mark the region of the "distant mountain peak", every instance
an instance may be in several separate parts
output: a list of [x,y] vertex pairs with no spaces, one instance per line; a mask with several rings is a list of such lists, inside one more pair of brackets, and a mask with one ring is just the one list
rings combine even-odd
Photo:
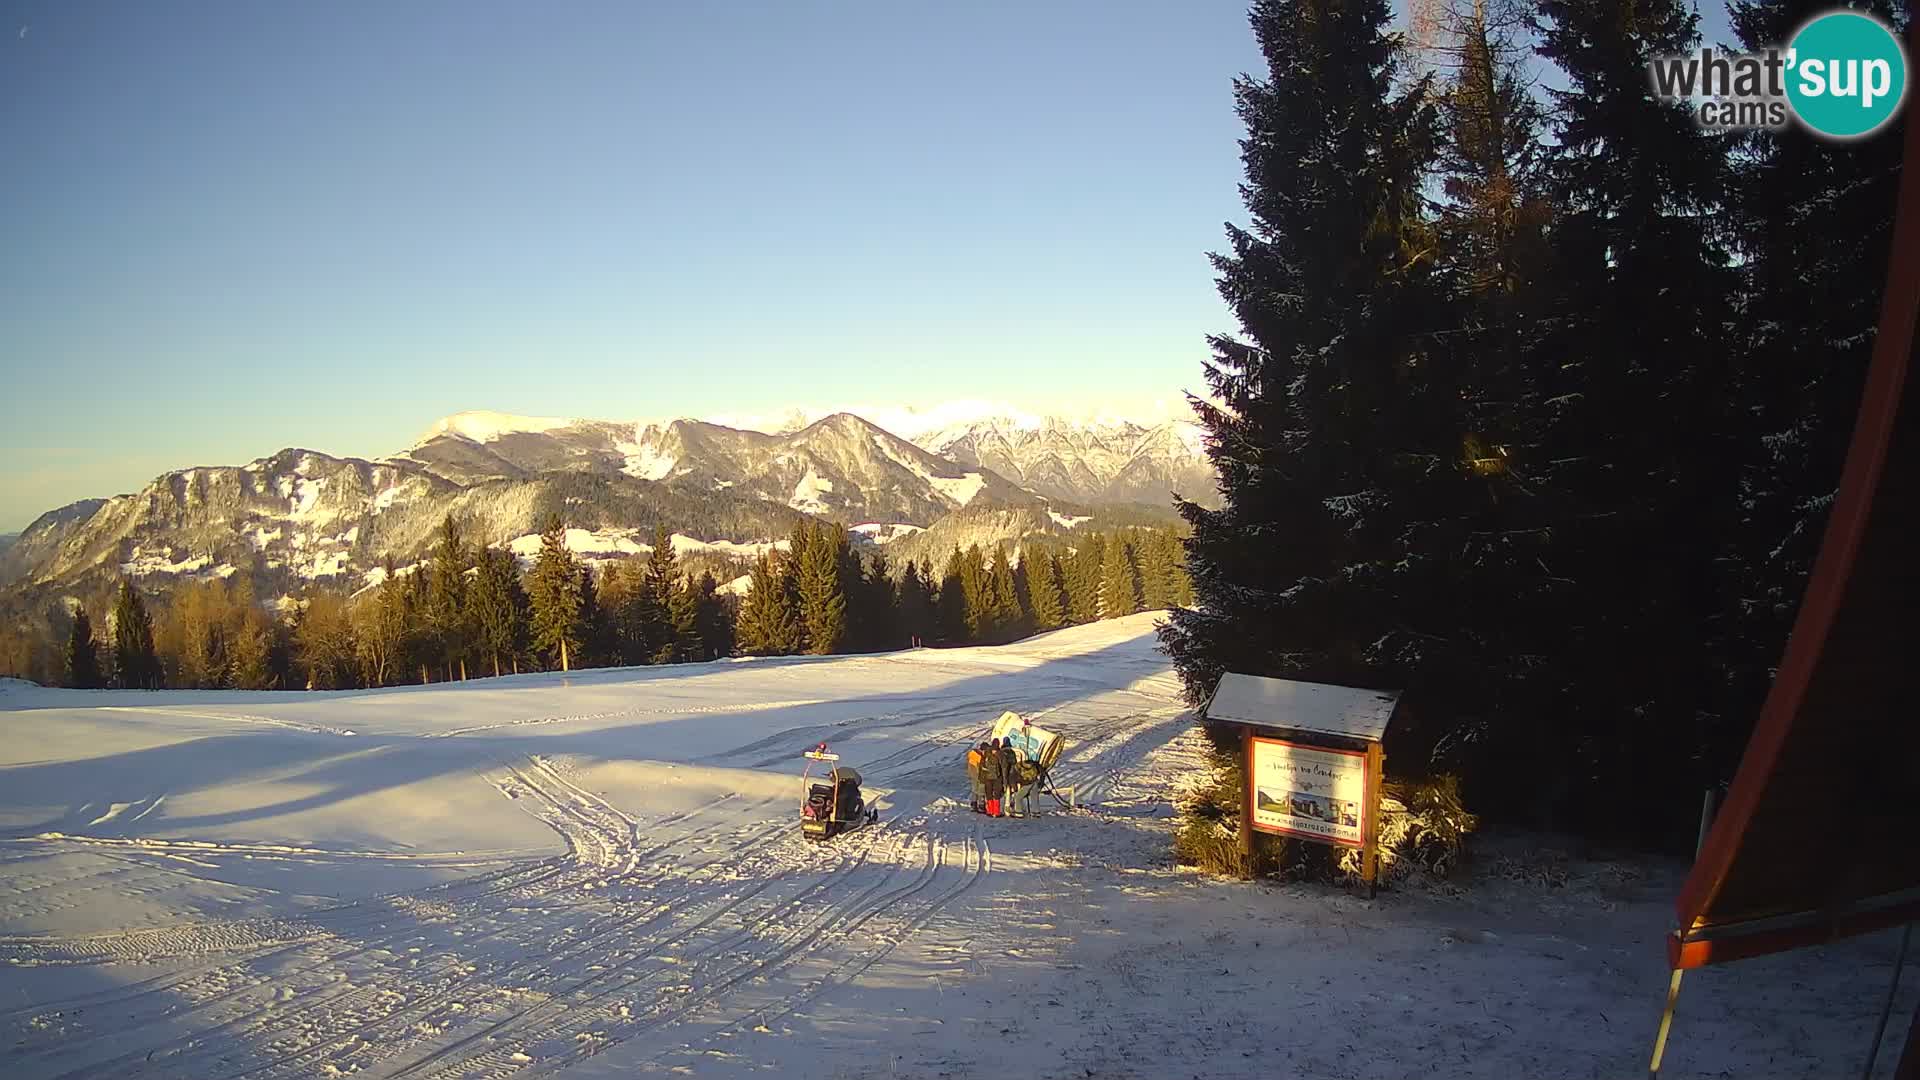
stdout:
[[443,435],[455,435],[477,443],[485,443],[495,441],[505,435],[519,433],[541,433],[569,426],[579,422],[569,418],[530,416],[486,410],[470,410],[446,416],[435,422],[416,442],[416,447]]

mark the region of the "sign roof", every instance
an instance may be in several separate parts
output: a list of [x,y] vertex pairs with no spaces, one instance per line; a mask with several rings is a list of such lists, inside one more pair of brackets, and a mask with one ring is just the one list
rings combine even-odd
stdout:
[[1373,741],[1382,739],[1398,701],[1400,693],[1231,673],[1223,674],[1203,712],[1207,719],[1263,727],[1323,733]]

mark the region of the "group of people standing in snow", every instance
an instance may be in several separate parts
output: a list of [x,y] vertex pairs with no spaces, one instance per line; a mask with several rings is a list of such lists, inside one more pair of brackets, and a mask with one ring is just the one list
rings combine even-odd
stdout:
[[974,811],[997,816],[1032,816],[1031,797],[1043,778],[1040,765],[1004,740],[988,738],[968,751],[966,758]]

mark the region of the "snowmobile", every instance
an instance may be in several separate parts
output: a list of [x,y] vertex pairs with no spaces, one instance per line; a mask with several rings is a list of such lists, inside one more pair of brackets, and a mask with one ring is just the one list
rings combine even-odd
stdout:
[[824,742],[802,755],[809,760],[803,775],[804,799],[801,808],[802,834],[809,839],[821,841],[859,827],[877,822],[877,808],[866,805],[860,789],[861,778],[856,770],[835,764],[830,767],[822,780],[816,780],[810,775],[816,761],[837,762],[840,756],[830,752]]

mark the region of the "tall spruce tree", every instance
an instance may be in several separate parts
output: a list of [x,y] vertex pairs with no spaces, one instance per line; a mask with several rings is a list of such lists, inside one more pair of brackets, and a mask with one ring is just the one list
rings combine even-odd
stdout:
[[639,646],[636,598],[645,573],[637,559],[624,559],[604,565],[597,576],[598,586],[597,602],[607,618],[611,656],[621,665],[645,664],[646,654]]
[[579,649],[584,631],[580,619],[580,594],[575,560],[565,545],[565,530],[560,518],[556,515],[550,518],[542,533],[540,550],[527,581],[530,609],[530,628],[533,647],[547,655],[550,664],[558,664],[562,671],[571,670],[574,655]]
[[938,636],[935,624],[934,591],[927,574],[914,560],[908,560],[898,586],[898,607],[901,630],[909,644],[930,641]]
[[[1423,703],[1420,714],[1442,720],[1414,733],[1404,721],[1395,754],[1423,762],[1436,744],[1471,748],[1488,712],[1529,716],[1527,683],[1542,667],[1535,627],[1562,599],[1547,566],[1547,543],[1562,509],[1532,489],[1524,479],[1541,465],[1544,422],[1540,371],[1559,359],[1543,346],[1563,316],[1550,285],[1552,267],[1542,106],[1531,84],[1533,0],[1440,0],[1436,41],[1429,45],[1440,60],[1439,111],[1436,292],[1444,302],[1425,388],[1433,416],[1445,419],[1431,448],[1436,460],[1453,459],[1411,496],[1404,597],[1425,597],[1424,611],[1402,602],[1407,624],[1431,632],[1373,652],[1384,678],[1396,678]],[[1454,437],[1451,455],[1440,439]]]
[[158,689],[161,679],[161,669],[155,646],[152,622],[140,594],[128,581],[123,579],[117,592],[113,613],[116,674],[120,687],[132,689]]
[[719,584],[711,571],[703,571],[692,587],[696,602],[696,650],[692,660],[707,661],[732,655],[734,647],[734,623],[727,597],[719,592]]
[[969,604],[965,580],[965,555],[956,547],[951,553],[943,571],[936,599],[935,621],[938,628],[938,636],[943,643],[956,645],[973,643],[969,626]]
[[1031,583],[1029,579],[1030,568],[1028,560],[1029,552],[1022,551],[1020,560],[1012,565],[1011,575],[1016,613],[1014,638],[1024,638],[1035,633],[1035,616],[1033,606]]
[[66,685],[74,688],[91,689],[101,685],[98,644],[94,636],[92,625],[84,606],[77,606],[75,610],[65,653],[65,665]]
[[1086,533],[1079,538],[1079,543],[1062,560],[1066,624],[1077,625],[1087,623],[1099,618],[1101,571],[1106,549],[1105,535],[1098,533]]
[[679,575],[677,557],[671,542],[671,536],[664,524],[656,524],[647,563],[645,576],[638,593],[637,623],[651,663],[670,663],[680,648],[669,606],[676,588]]
[[886,556],[876,552],[861,560],[856,555],[855,562],[858,572],[854,582],[858,601],[849,605],[850,624],[858,648],[864,652],[900,648],[902,635],[898,594]]
[[501,675],[503,661],[510,667],[514,665],[526,639],[527,600],[521,587],[517,565],[511,552],[483,547],[479,552],[477,573],[466,595],[466,624],[472,629],[481,657],[490,663],[493,676]]
[[1171,530],[1153,529],[1140,534],[1137,549],[1141,603],[1145,610],[1163,610],[1177,605],[1176,571],[1176,541]]
[[1442,396],[1430,393],[1434,239],[1421,213],[1436,124],[1429,76],[1406,79],[1407,56],[1387,0],[1261,0],[1250,17],[1267,68],[1265,78],[1244,77],[1236,82],[1251,228],[1228,227],[1231,252],[1214,256],[1220,294],[1234,311],[1243,335],[1216,335],[1205,373],[1214,401],[1194,399],[1225,503],[1215,511],[1184,500],[1177,507],[1194,530],[1186,548],[1198,606],[1173,610],[1159,632],[1192,701],[1205,699],[1224,670],[1361,685],[1382,678],[1379,642],[1414,639],[1404,605],[1410,513],[1406,498],[1452,458],[1459,437]]
[[1056,629],[1065,624],[1065,595],[1062,586],[1060,564],[1057,554],[1051,548],[1034,548],[1029,550],[1022,564],[1029,567],[1027,577],[1034,628],[1041,633]]
[[1117,530],[1107,538],[1105,554],[1101,566],[1100,593],[1100,617],[1104,619],[1121,617],[1141,611],[1141,575],[1135,556],[1132,541],[1125,530]]
[[847,541],[843,530],[836,526],[820,524],[805,528],[804,544],[795,551],[796,581],[807,652],[817,656],[837,652],[844,647],[848,627],[844,564]]
[[799,651],[799,630],[797,613],[788,601],[788,590],[781,571],[781,562],[764,553],[756,560],[751,574],[749,590],[741,604],[735,630],[738,646],[746,655],[763,656],[789,655]]
[[680,663],[700,658],[701,646],[699,624],[700,595],[694,582],[687,579],[673,581],[666,601],[667,641],[664,652],[656,657],[656,663]]
[[987,567],[983,584],[985,596],[981,621],[983,638],[990,642],[1002,644],[1020,635],[1021,612],[1013,569],[1005,546],[996,546],[993,556]]
[[458,675],[463,678],[472,634],[468,623],[465,597],[470,561],[457,520],[449,513],[444,517],[431,558],[426,608],[427,634],[434,660],[450,679]]
[[978,643],[988,641],[995,630],[994,602],[991,577],[986,558],[978,544],[969,546],[960,556],[960,590],[964,603],[964,629],[966,643]]
[[592,565],[583,561],[578,566],[579,623],[581,628],[579,655],[575,662],[576,667],[594,667],[608,665],[619,662],[619,647],[616,627],[611,614],[599,602],[601,572]]
[[[1555,724],[1513,716],[1487,771],[1498,774],[1526,761],[1565,760],[1561,783],[1542,792],[1551,809],[1575,815],[1572,824],[1627,831],[1662,821],[1662,837],[1639,831],[1621,838],[1648,841],[1682,836],[1694,793],[1718,777],[1704,760],[1718,690],[1711,672],[1719,635],[1716,558],[1734,512],[1737,461],[1729,349],[1733,276],[1720,241],[1727,176],[1724,138],[1700,131],[1686,107],[1653,97],[1646,76],[1651,57],[1684,52],[1696,45],[1698,16],[1679,0],[1645,0],[1625,8],[1610,0],[1542,0],[1540,53],[1561,67],[1569,86],[1554,93],[1556,140],[1548,177],[1560,215],[1554,231],[1561,322],[1543,388],[1554,407],[1531,478],[1561,509],[1545,563],[1570,584],[1557,599],[1580,618],[1537,626],[1559,694],[1537,705]],[[1644,807],[1634,816],[1617,813],[1624,801]]]
[[[1709,759],[1728,771],[1768,688],[1795,616],[1833,501],[1869,363],[1885,280],[1908,108],[1870,138],[1832,143],[1794,129],[1752,132],[1742,139],[1733,157],[1733,198],[1729,201],[1745,266],[1739,344],[1744,356],[1737,378],[1743,464],[1738,518],[1726,552],[1727,687],[1709,738]],[[1738,0],[1730,5],[1733,28],[1744,46],[1755,51],[1787,42],[1804,22],[1834,5],[1806,0]],[[1912,24],[1912,4],[1877,0],[1851,6],[1903,30]]]

